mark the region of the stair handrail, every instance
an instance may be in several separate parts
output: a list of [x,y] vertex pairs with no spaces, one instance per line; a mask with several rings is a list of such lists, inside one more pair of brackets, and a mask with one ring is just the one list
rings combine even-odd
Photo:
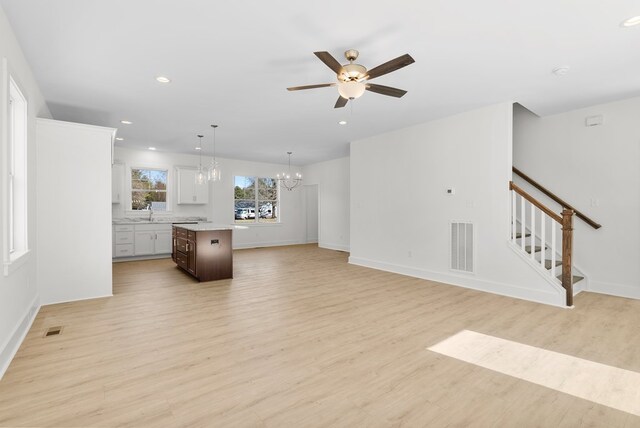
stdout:
[[[562,271],[561,280],[562,286],[565,290],[567,307],[573,306],[573,286],[572,263],[573,225],[573,216],[575,212],[573,209],[565,207],[560,215],[556,213],[522,189],[510,180],[508,188],[518,194],[538,208],[555,221],[561,225],[562,233]],[[533,258],[534,246],[532,241],[531,252]],[[541,242],[543,250],[546,242]],[[544,252],[541,257],[541,261],[544,260]],[[521,239],[525,240],[524,233]],[[555,262],[555,255],[553,259]]]
[[559,197],[536,181],[515,167],[512,167],[512,171],[518,175],[527,182],[539,190],[547,196],[559,204],[563,207],[574,211],[576,216],[587,223],[594,229],[598,229],[603,226],[591,219],[583,213]]

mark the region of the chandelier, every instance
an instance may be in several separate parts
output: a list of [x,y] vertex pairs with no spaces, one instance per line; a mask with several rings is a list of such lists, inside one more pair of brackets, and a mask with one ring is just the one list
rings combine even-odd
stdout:
[[302,184],[302,175],[297,172],[294,174],[291,173],[291,158],[292,152],[287,152],[289,157],[288,164],[288,172],[284,172],[280,174],[277,174],[277,178],[280,184],[290,191]]
[[216,129],[219,125],[211,125],[214,131],[213,142],[213,158],[211,163],[208,169],[208,181],[221,181],[221,170],[216,158]]

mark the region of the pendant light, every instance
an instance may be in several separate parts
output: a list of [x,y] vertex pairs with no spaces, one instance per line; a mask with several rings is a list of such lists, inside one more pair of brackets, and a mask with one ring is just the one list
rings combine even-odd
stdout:
[[197,185],[201,185],[205,183],[205,174],[202,165],[202,139],[203,135],[196,135],[199,139],[199,167],[197,172],[195,176],[195,182]]
[[216,129],[219,125],[215,125],[211,125],[214,131],[213,140],[213,158],[209,168],[208,169],[208,181],[221,181],[221,171],[218,163],[216,157]]
[[277,178],[281,185],[285,187],[286,189],[290,191],[302,184],[302,174],[298,173],[292,175],[291,170],[291,158],[292,152],[287,152],[289,157],[288,164],[288,172],[284,172],[280,174],[277,174]]

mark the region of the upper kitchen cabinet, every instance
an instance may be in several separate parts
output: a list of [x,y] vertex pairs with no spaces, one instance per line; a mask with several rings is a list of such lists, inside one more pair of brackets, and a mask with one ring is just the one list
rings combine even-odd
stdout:
[[178,167],[176,168],[177,186],[177,204],[207,204],[209,191],[208,182],[205,177],[204,184],[196,184],[196,178],[197,168]]
[[112,166],[112,204],[122,203],[124,194],[123,192],[124,176],[124,164],[115,162]]

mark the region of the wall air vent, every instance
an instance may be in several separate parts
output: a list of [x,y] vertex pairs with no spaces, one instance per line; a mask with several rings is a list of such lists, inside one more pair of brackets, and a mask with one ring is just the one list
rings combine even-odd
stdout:
[[474,261],[475,257],[474,242],[474,227],[473,223],[467,222],[450,222],[450,268],[453,270],[467,272],[474,272]]

